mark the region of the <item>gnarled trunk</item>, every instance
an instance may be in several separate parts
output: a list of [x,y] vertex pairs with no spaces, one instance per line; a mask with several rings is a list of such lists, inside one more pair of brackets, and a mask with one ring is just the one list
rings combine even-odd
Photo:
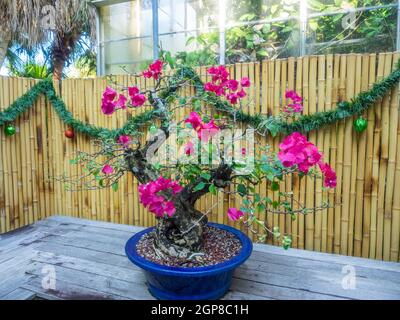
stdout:
[[156,228],[155,246],[164,254],[186,260],[201,260],[202,254],[199,253],[203,244],[203,230],[208,221],[207,216],[194,208],[194,206],[189,203],[182,202],[182,198],[178,196],[174,201],[176,212],[171,218],[159,218]]
[[[187,186],[179,193],[171,197],[176,210],[173,216],[169,218],[158,218],[155,235],[155,241],[156,249],[160,255],[166,254],[170,256],[184,259],[201,261],[202,254],[200,253],[203,243],[203,235],[204,227],[208,221],[207,216],[196,209],[195,206],[196,201],[209,192],[209,186],[212,184],[219,188],[223,188],[229,185],[232,172],[231,166],[221,163],[218,167],[211,171],[211,179],[207,180],[201,177]],[[142,185],[159,177],[152,169],[152,167],[145,158],[145,152],[150,144],[156,141],[152,141],[143,150],[127,150],[125,154],[125,159],[130,170]],[[201,181],[206,185],[202,190],[192,191]]]

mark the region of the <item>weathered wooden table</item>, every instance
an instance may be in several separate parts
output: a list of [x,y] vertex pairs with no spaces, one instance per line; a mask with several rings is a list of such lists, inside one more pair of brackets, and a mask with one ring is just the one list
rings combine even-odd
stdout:
[[[126,258],[124,251],[124,244],[130,236],[142,228],[59,216],[55,216],[0,237],[0,299],[153,299],[146,289],[144,277],[139,269]],[[251,258],[236,271],[231,290],[223,299],[400,299],[400,264],[291,249],[286,251],[281,248],[265,245],[255,245]]]

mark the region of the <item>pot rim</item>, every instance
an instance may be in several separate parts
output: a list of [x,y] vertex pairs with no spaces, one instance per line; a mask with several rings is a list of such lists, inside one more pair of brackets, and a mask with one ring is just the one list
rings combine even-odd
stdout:
[[224,272],[227,272],[234,269],[248,259],[252,252],[253,245],[250,239],[241,231],[226,225],[214,223],[208,223],[208,225],[233,233],[242,243],[242,248],[238,255],[227,261],[210,266],[200,267],[178,267],[166,266],[149,261],[138,254],[136,250],[136,245],[143,235],[153,230],[155,227],[148,228],[137,233],[130,238],[126,244],[125,249],[126,254],[130,261],[144,270],[162,275],[171,276],[187,277],[196,276],[208,276]]

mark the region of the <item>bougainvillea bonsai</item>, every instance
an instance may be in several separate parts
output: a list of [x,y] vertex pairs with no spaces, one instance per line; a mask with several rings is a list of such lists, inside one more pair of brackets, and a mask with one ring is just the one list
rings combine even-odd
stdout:
[[[79,153],[76,162],[86,164],[86,177],[92,177],[84,184],[87,188],[94,181],[96,186],[118,188],[118,179],[128,170],[138,179],[140,203],[156,216],[157,222],[154,234],[155,247],[159,254],[189,260],[193,259],[201,264],[202,256],[203,232],[208,220],[208,212],[200,212],[195,206],[197,201],[207,194],[228,193],[242,200],[225,212],[230,220],[241,220],[246,227],[257,230],[261,241],[270,234],[279,239],[285,248],[290,247],[290,235],[280,235],[279,230],[269,226],[255,214],[269,212],[295,215],[328,208],[329,203],[322,203],[312,208],[305,208],[295,199],[290,191],[279,191],[280,181],[284,181],[287,175],[296,174],[324,179],[324,187],[331,188],[336,186],[336,175],[315,145],[299,132],[295,132],[285,137],[275,152],[268,146],[254,146],[254,137],[261,134],[256,127],[244,131],[238,129],[240,123],[236,121],[234,112],[227,117],[226,111],[216,110],[214,102],[216,98],[224,100],[238,110],[251,103],[247,92],[252,85],[247,77],[238,80],[232,79],[225,66],[212,67],[207,70],[209,80],[203,88],[195,87],[191,77],[182,77],[179,81],[163,73],[163,61],[158,60],[139,76],[154,80],[154,88],[143,90],[137,87],[120,87],[120,93],[108,86],[103,94],[101,110],[107,116],[134,108],[151,107],[159,120],[148,128],[147,139],[144,143],[145,133],[137,131],[115,137],[105,137],[99,144],[101,150],[95,154]],[[295,91],[288,90],[285,97],[288,103],[277,118],[290,122],[303,111],[302,98]],[[273,200],[266,195],[258,193],[256,186],[265,182],[269,188],[279,193],[279,198]]]

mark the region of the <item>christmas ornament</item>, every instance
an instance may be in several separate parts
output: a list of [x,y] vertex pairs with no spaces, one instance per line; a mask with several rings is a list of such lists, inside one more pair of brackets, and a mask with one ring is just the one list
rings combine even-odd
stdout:
[[364,131],[367,127],[368,124],[367,120],[362,117],[360,117],[355,120],[354,121],[353,125],[356,132],[360,133]]
[[66,137],[70,139],[74,138],[74,132],[72,128],[68,128],[65,132],[64,134],[65,136]]
[[11,136],[15,134],[16,133],[16,129],[15,128],[12,124],[9,124],[5,127],[4,132],[6,136]]

